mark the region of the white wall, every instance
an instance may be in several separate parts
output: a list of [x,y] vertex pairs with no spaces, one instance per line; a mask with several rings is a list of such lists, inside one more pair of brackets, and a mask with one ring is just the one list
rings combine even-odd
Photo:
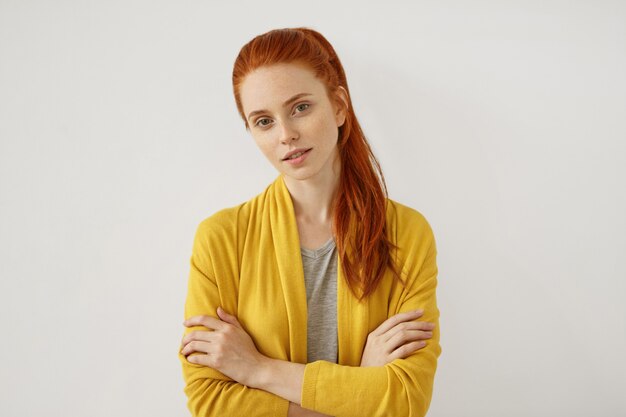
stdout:
[[182,334],[183,309],[192,240],[197,223],[215,211],[244,201],[260,192],[277,175],[246,132],[236,112],[230,81],[232,65],[240,47],[254,36],[273,28],[305,25],[321,31],[335,47],[344,64],[358,117],[382,164],[392,198],[420,210],[432,224],[438,243],[442,350],[429,417],[626,416],[625,306],[626,204],[626,4],[620,1],[451,1],[383,2],[372,7],[355,1],[308,2],[114,1],[4,1],[0,1],[0,353],[0,416],[188,416],[177,352]]

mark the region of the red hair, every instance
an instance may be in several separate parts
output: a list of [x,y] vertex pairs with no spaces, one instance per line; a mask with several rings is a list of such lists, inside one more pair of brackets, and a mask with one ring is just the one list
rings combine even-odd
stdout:
[[[339,127],[338,146],[341,163],[341,173],[337,192],[333,204],[333,232],[348,287],[359,300],[366,298],[374,291],[382,279],[387,267],[391,268],[395,278],[404,284],[390,253],[397,248],[387,237],[386,222],[387,188],[381,168],[369,145],[354,113],[344,69],[331,44],[318,32],[305,27],[272,30],[257,36],[242,47],[235,61],[232,78],[235,99],[238,111],[248,129],[248,124],[241,104],[240,87],[246,75],[260,67],[280,63],[302,63],[313,70],[317,78],[324,82],[329,99],[342,107],[346,104],[337,97],[338,86],[342,86],[348,94],[345,123]],[[347,251],[349,247],[354,259],[349,259]]]

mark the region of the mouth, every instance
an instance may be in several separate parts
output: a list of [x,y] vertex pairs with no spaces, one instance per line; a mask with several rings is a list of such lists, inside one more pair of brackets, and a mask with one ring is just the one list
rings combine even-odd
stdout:
[[294,160],[297,159],[303,155],[307,154],[312,148],[309,148],[304,151],[294,154],[287,158],[281,159],[284,161]]

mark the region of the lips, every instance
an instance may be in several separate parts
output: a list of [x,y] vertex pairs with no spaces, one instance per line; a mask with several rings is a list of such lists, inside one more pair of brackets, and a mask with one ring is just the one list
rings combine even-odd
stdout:
[[313,148],[298,148],[286,154],[284,158],[282,159],[283,161],[288,160],[291,156],[300,152],[306,153],[307,152]]

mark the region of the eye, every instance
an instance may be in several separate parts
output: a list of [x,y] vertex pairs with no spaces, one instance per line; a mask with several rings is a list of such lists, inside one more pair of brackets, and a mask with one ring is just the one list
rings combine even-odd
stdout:
[[295,107],[297,108],[295,109],[298,109],[302,107],[302,106],[306,106],[305,108],[301,110],[301,112],[307,109],[310,105],[307,103],[302,103]]
[[263,127],[269,125],[267,124],[261,123],[261,122],[266,120],[268,121],[271,119],[266,118],[262,118],[256,121],[255,125],[261,126]]

